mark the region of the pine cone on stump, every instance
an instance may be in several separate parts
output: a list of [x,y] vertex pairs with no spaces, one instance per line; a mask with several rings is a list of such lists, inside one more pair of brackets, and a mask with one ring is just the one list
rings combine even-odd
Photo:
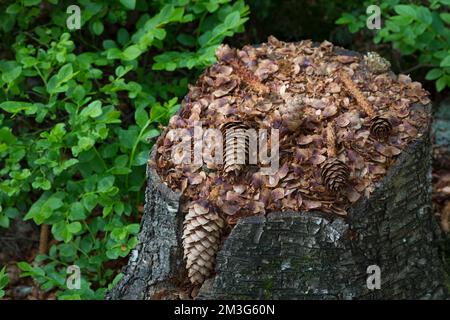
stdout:
[[322,182],[326,187],[329,191],[336,192],[340,192],[348,183],[350,172],[348,166],[340,160],[336,158],[337,154],[336,145],[336,136],[334,128],[332,123],[328,123],[326,130],[327,147],[327,151],[328,159],[322,164],[321,168],[321,172]]
[[346,186],[348,182],[350,173],[348,168],[346,164],[339,160],[335,158],[328,158],[323,164],[321,169],[321,173],[322,181],[328,190],[334,192],[338,192],[342,190]]
[[378,140],[387,140],[390,135],[392,131],[392,126],[388,119],[384,118],[380,116],[376,116],[371,120],[370,129],[370,134]]
[[215,256],[219,248],[220,238],[224,225],[224,220],[216,213],[211,211],[209,208],[198,203],[190,203],[189,210],[185,218],[183,224],[183,236],[182,236],[184,252],[184,258],[186,262],[186,268],[188,272],[188,277],[193,285],[199,285],[203,283],[206,278],[210,275],[214,268]]
[[298,96],[290,97],[290,96],[285,98],[285,103],[282,116],[282,120],[290,131],[294,131],[301,125],[304,114],[304,105],[302,97]]
[[223,149],[224,171],[225,173],[236,172],[240,171],[248,161],[249,157],[249,139],[246,134],[246,130],[249,129],[247,125],[240,121],[229,121],[222,125],[220,129],[223,137],[224,146]]

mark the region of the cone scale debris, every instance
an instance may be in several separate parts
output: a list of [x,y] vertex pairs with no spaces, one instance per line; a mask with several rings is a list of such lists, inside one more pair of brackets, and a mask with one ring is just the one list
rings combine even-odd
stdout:
[[[326,41],[315,47],[311,41],[286,43],[270,37],[268,42],[258,47],[246,46],[238,50],[224,45],[216,50],[217,63],[207,69],[195,85],[191,86],[178,114],[172,117],[166,130],[158,139],[155,165],[160,176],[169,187],[182,193],[188,204],[183,229],[184,254],[190,282],[200,285],[212,272],[222,232],[227,224],[232,226],[240,217],[283,211],[317,211],[345,216],[349,207],[363,197],[369,197],[402,150],[409,144],[422,135],[421,130],[429,121],[427,112],[413,105],[429,105],[428,92],[406,75],[395,75],[387,69],[388,62],[377,68],[372,62],[360,56],[350,56]],[[250,128],[257,130],[279,130],[279,164],[270,175],[264,174],[262,166],[247,166],[249,140],[241,139],[243,130]],[[215,149],[206,142],[199,148],[203,162],[174,162],[172,156],[178,142],[172,131],[181,129],[193,134],[193,128],[200,120],[204,129],[218,129],[223,148]],[[232,146],[239,146],[238,150],[246,159],[244,164],[235,161],[236,154]],[[221,163],[209,162],[210,154],[224,155]],[[275,142],[269,138],[264,145],[258,145],[258,149],[269,150]],[[227,137],[225,129],[237,129]]]

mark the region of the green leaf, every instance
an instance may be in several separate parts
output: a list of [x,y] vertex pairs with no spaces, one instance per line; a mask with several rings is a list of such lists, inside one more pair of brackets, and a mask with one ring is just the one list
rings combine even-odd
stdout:
[[123,60],[128,61],[136,59],[137,57],[141,55],[142,52],[137,45],[132,45],[125,49],[125,50],[122,54]]
[[51,195],[47,192],[42,195],[31,207],[27,214],[25,215],[24,220],[33,219],[37,224],[41,224],[48,218],[52,217],[53,213],[64,205],[63,199],[65,198],[65,193],[61,192],[57,192]]
[[145,150],[138,153],[133,160],[132,166],[140,166],[146,163],[148,159],[149,151],[147,150]]
[[436,83],[436,88],[439,93],[441,91],[446,87],[447,83],[445,76],[443,76],[437,80]]
[[103,32],[104,31],[104,27],[102,22],[97,20],[98,21],[93,22],[92,27],[93,32],[97,35],[101,35]]
[[[57,223],[52,225],[52,233],[54,236],[56,240],[63,241],[67,244],[73,237],[73,233],[69,231],[68,226],[65,222],[66,221],[61,221]],[[74,223],[78,223],[80,222],[76,222]]]
[[30,114],[35,113],[36,111],[36,107],[33,107],[33,104],[27,102],[13,101],[6,101],[0,104],[0,109],[2,109],[7,112],[12,113],[17,113],[21,111],[31,112],[27,114]]
[[426,75],[426,80],[434,80],[440,77],[443,73],[442,69],[435,68],[428,71],[428,73]]
[[2,213],[0,211],[0,227],[7,228],[9,228],[10,224],[10,221],[8,217]]
[[130,10],[134,10],[135,9],[136,1],[137,0],[120,0],[120,3],[126,8]]
[[450,54],[449,54],[441,61],[440,66],[441,67],[450,67]]
[[73,222],[69,224],[68,223],[67,228],[68,232],[69,232],[73,234],[77,233],[82,230],[82,226],[80,222]]
[[117,241],[123,240],[127,237],[128,233],[127,229],[125,228],[114,228],[114,229],[111,233],[111,237]]
[[75,248],[77,247],[72,244],[69,244],[66,243],[58,245],[58,249],[62,257],[74,257],[76,254],[77,249]]
[[18,262],[17,264],[20,270],[30,272],[33,270],[33,267],[29,264],[26,262]]
[[125,67],[121,65],[117,67],[115,71],[116,76],[120,78],[124,76],[126,74],[132,69],[132,66],[127,66]]
[[119,129],[118,133],[120,146],[127,149],[132,149],[134,145],[134,143],[137,139],[139,133],[139,129],[135,126],[132,126],[128,128],[128,130]]
[[11,208],[6,209],[5,211],[5,215],[10,218],[13,219],[19,216],[20,213],[18,209],[14,208],[11,207]]
[[98,183],[98,191],[101,192],[106,192],[114,185],[115,177],[113,176],[109,176],[102,178]]
[[[8,283],[9,283],[9,279],[7,274],[6,271],[6,267],[3,267],[0,271],[0,289],[5,288]],[[1,294],[0,297],[1,299]]]
[[225,26],[230,29],[237,27],[237,26],[239,23],[241,18],[240,17],[240,12],[235,11],[235,12],[230,13],[225,19],[224,22]]
[[430,25],[431,24],[433,19],[430,11],[428,8],[421,6],[419,7],[417,7],[416,11],[417,19],[426,25]]
[[149,116],[147,111],[144,106],[140,108],[138,108],[135,113],[135,120],[141,129],[142,128],[147,125],[148,119],[149,121]]
[[32,184],[32,187],[35,189],[50,190],[51,186],[51,182],[44,177],[37,177]]
[[25,169],[21,171],[14,171],[10,173],[10,176],[16,180],[24,180],[28,178],[31,174],[31,171],[29,169]]
[[25,6],[34,6],[41,3],[41,0],[23,0],[24,7]]
[[8,71],[3,73],[1,79],[6,83],[12,82],[19,77],[22,71],[22,67],[20,66],[18,66]]
[[90,117],[93,118],[100,116],[102,113],[102,104],[100,100],[96,100],[92,102],[86,107],[81,111],[80,116],[84,118]]
[[394,9],[397,14],[402,15],[413,17],[416,17],[416,12],[412,6],[408,5],[398,5],[394,6]]
[[124,274],[122,273],[118,273],[113,280],[108,286],[108,290],[110,290],[123,278]]
[[85,209],[85,207],[79,202],[75,202],[71,204],[69,214],[69,219],[73,221],[78,221],[82,220],[86,218]]
[[160,133],[160,130],[158,129],[152,128],[144,133],[141,138],[141,141],[146,143],[150,142],[153,138],[158,137]]
[[60,83],[66,82],[73,77],[73,68],[71,63],[69,63],[65,65],[58,71],[57,76],[57,77]]
[[83,195],[82,202],[87,211],[90,212],[94,209],[97,204],[97,195],[93,194],[88,194],[84,196]]
[[[76,153],[77,153],[78,155],[79,151],[84,151],[88,150],[94,146],[95,142],[95,140],[89,137],[81,137],[78,141],[78,148],[79,148]],[[71,149],[74,150],[74,148]]]
[[19,13],[22,9],[22,8],[19,3],[16,3],[9,5],[6,10],[6,13],[11,14],[15,14]]
[[178,43],[179,42],[185,46],[195,46],[195,44],[196,38],[191,35],[184,33],[182,33],[178,35],[176,39],[177,39]]
[[53,94],[61,92],[67,91],[68,87],[63,85],[65,83],[68,81],[78,73],[73,73],[73,68],[71,63],[69,63],[61,67],[61,68],[56,75],[52,76],[48,82],[47,85],[47,89],[50,94]]
[[160,118],[164,116],[166,113],[167,112],[165,108],[158,104],[152,106],[150,114],[151,120],[154,121],[160,120]]
[[63,206],[63,203],[61,199],[55,196],[52,196],[46,201],[45,206],[47,206],[53,210],[55,210]]
[[126,227],[129,233],[132,234],[137,234],[139,232],[140,226],[139,224],[131,224]]
[[14,144],[17,140],[17,138],[12,134],[11,129],[7,127],[2,127],[4,128],[0,128],[0,142],[4,142],[8,145],[10,145]]
[[442,12],[444,13],[440,13],[440,18],[445,22],[449,24],[450,24],[450,13],[446,12]]
[[125,45],[129,40],[129,35],[128,31],[124,28],[120,28],[117,35],[117,40],[121,45]]

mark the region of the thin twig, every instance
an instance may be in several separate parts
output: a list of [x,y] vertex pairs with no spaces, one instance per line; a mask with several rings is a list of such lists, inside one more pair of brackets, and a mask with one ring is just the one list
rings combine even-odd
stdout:
[[402,70],[401,73],[404,74],[409,74],[411,72],[421,68],[427,67],[431,68],[436,67],[438,66],[431,64],[421,64],[417,65],[406,70]]
[[46,254],[48,249],[48,243],[49,229],[49,225],[46,224],[42,224],[40,230],[39,251],[38,249],[39,254]]

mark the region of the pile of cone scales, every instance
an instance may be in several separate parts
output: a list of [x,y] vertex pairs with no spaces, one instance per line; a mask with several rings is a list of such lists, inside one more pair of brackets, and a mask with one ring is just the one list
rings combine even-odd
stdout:
[[[206,69],[195,85],[191,86],[178,114],[172,117],[168,126],[157,142],[156,168],[163,181],[172,189],[182,193],[187,200],[183,236],[183,243],[189,278],[192,283],[200,284],[212,273],[215,255],[225,226],[233,226],[240,217],[265,214],[277,211],[316,211],[345,216],[349,207],[362,197],[369,197],[402,150],[421,135],[421,130],[429,121],[427,114],[422,108],[414,108],[415,104],[427,105],[430,101],[427,92],[407,75],[397,74],[368,62],[363,56],[345,54],[326,40],[318,46],[309,41],[286,43],[269,36],[268,42],[257,47],[247,46],[238,50],[222,44],[216,51],[217,63]],[[194,132],[194,128],[200,121],[203,129],[220,129],[222,149],[204,139],[202,146],[192,149],[200,153],[202,161],[173,162],[173,155],[178,143]],[[249,148],[253,144],[244,133],[247,129],[266,130],[268,138],[264,145],[258,142],[258,148],[270,149],[278,142],[278,167],[268,175],[263,163],[250,164],[234,161],[238,154],[248,162]],[[222,162],[208,161],[216,152],[221,154]],[[171,132],[178,129],[185,129],[186,134],[181,138]],[[278,130],[278,141],[273,141],[271,130]]]

